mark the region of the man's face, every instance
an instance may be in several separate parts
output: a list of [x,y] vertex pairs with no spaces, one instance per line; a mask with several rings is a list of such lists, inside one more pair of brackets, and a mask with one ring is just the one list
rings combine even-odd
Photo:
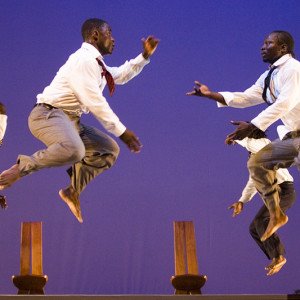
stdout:
[[110,26],[108,24],[104,24],[101,28],[97,29],[98,35],[98,40],[96,43],[97,47],[99,51],[102,55],[111,54],[113,51],[114,46],[115,42],[113,36],[112,38],[111,30]]
[[269,63],[273,64],[273,63],[286,53],[286,45],[282,44],[279,43],[278,35],[275,33],[271,33],[264,41],[264,42],[261,49],[261,53],[263,61]]

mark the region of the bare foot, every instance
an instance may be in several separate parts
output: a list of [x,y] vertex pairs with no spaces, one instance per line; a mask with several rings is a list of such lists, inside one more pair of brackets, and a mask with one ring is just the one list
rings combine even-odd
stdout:
[[270,265],[265,268],[268,271],[267,276],[270,276],[275,274],[278,273],[286,262],[287,261],[286,258],[281,255],[277,258],[273,258],[273,259]]
[[2,195],[0,195],[0,206],[2,209],[6,209],[8,206],[6,201],[6,197]]
[[59,194],[62,200],[67,204],[71,211],[80,223],[83,223],[83,219],[82,218],[80,204],[79,197],[78,193],[74,190],[74,188],[70,186],[71,187],[69,187],[65,189],[61,189],[59,192]]
[[273,218],[270,219],[268,226],[265,232],[261,238],[262,243],[263,242],[267,239],[281,227],[285,225],[288,221],[288,217],[284,214],[282,212],[282,215],[278,218],[277,219]]
[[9,187],[21,177],[20,175],[19,166],[18,164],[14,164],[10,169],[3,171],[0,175],[0,190],[2,190],[8,187]]

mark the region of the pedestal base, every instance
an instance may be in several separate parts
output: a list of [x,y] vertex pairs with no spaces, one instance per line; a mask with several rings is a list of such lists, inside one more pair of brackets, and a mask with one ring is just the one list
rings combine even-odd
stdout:
[[171,281],[172,284],[175,289],[175,294],[201,294],[201,289],[202,287],[205,283],[208,277],[201,275],[183,274],[185,275],[178,275],[172,276]]
[[15,275],[17,276],[12,276],[12,280],[14,284],[18,289],[18,295],[25,294],[45,295],[44,294],[44,287],[48,279],[47,275]]

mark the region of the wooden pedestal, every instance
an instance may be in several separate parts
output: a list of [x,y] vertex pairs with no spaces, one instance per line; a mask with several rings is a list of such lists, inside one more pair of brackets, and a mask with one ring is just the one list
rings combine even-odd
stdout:
[[44,294],[44,287],[48,279],[47,275],[43,275],[42,258],[42,222],[23,222],[21,225],[21,235],[20,258],[20,275],[16,275],[12,276],[12,280],[14,284],[18,289],[18,294]]
[[198,268],[198,264],[196,250],[196,246],[195,233],[194,226],[192,221],[176,221],[173,223],[174,231],[174,245],[175,267],[175,275],[171,277],[171,282],[175,290],[175,294],[201,294],[201,289],[205,283],[208,278],[204,275],[199,275]]

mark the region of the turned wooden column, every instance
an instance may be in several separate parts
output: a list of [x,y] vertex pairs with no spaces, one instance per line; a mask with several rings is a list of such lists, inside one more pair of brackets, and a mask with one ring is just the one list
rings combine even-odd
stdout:
[[48,279],[47,275],[43,275],[42,250],[42,222],[21,222],[21,234],[20,257],[20,275],[13,275],[12,280],[14,284],[18,289],[18,294],[44,294],[44,287]]
[[175,290],[175,294],[201,294],[201,288],[205,283],[208,278],[204,275],[199,275],[196,249],[196,245],[195,232],[194,225],[192,221],[173,221],[174,237],[174,249],[175,271],[175,275],[171,277],[171,282]]

